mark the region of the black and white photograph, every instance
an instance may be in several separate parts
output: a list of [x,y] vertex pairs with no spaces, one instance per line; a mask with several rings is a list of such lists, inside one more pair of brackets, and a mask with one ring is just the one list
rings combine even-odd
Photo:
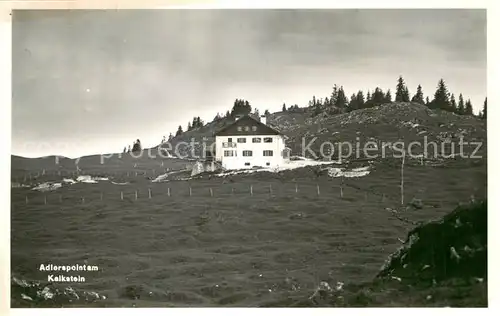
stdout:
[[11,11],[12,38],[10,192],[10,308],[274,307],[488,307],[487,116],[487,8],[397,8],[363,9],[349,8],[40,9],[25,9]]

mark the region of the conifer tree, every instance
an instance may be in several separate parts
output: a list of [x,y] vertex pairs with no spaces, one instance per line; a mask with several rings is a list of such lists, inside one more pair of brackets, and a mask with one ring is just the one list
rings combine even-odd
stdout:
[[438,86],[436,91],[434,94],[434,98],[432,102],[431,103],[431,107],[433,108],[445,110],[449,110],[450,106],[449,93],[445,83],[443,79],[439,79]]
[[286,107],[285,103],[283,103],[282,110],[282,112],[285,112],[287,110]]
[[330,103],[331,105],[335,105],[337,101],[338,93],[339,90],[336,84],[333,87],[330,99]]
[[363,91],[359,90],[356,96],[356,107],[357,109],[361,109],[364,108],[365,104],[365,100],[364,98]]
[[136,142],[134,142],[132,150],[132,152],[140,152],[142,150],[141,143],[139,139],[137,139]]
[[486,97],[483,105],[483,109],[481,114],[481,118],[483,119],[487,119],[487,99]]
[[350,99],[347,110],[349,111],[353,111],[353,110],[357,109],[356,96],[357,95],[353,93],[350,98]]
[[182,134],[183,132],[182,126],[180,124],[179,126],[175,136],[178,136]]
[[346,97],[342,86],[338,89],[338,91],[335,103],[334,105],[342,112],[343,111],[346,109],[348,102]]
[[230,114],[231,116],[242,115],[247,115],[252,112],[251,111],[252,109],[250,104],[248,101],[241,99],[236,99],[234,103],[233,107]]
[[398,83],[396,87],[396,92],[395,101],[398,102],[409,102],[409,93],[402,76],[399,76],[398,81]]
[[423,93],[421,85],[418,85],[416,93],[412,98],[411,101],[417,103],[421,104],[425,104]]
[[404,95],[404,99],[405,101],[403,102],[410,102],[410,94],[407,86],[405,86]]
[[391,91],[392,90],[388,89],[385,95],[384,102],[388,103],[392,102],[392,96]]
[[371,96],[371,100],[370,101],[368,106],[378,106],[384,103],[385,101],[385,95],[382,90],[378,87],[377,86]]
[[465,114],[465,105],[463,97],[463,96],[460,92],[459,99],[459,100],[457,108],[457,114],[461,115]]
[[450,107],[449,111],[455,113],[457,113],[457,106],[454,94],[452,92],[450,99]]
[[473,115],[473,109],[470,99],[468,99],[465,104],[465,115]]

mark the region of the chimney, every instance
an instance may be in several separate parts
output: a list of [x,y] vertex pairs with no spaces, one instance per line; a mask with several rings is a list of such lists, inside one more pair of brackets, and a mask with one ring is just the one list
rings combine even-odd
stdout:
[[260,120],[260,122],[264,124],[265,125],[267,124],[266,115],[261,115]]

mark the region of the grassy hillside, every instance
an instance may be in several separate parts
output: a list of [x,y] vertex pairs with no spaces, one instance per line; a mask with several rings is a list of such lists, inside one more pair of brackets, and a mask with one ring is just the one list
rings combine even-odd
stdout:
[[[427,141],[440,143],[451,142],[457,144],[461,137],[467,142],[483,142],[477,155],[486,156],[486,122],[476,117],[454,114],[446,111],[432,110],[423,105],[415,103],[396,103],[392,103],[342,114],[334,114],[322,113],[313,117],[313,108],[303,108],[295,112],[279,112],[270,114],[267,119],[267,123],[285,134],[287,138],[286,145],[291,148],[294,155],[302,155],[304,147],[316,138],[310,147],[312,151],[318,153],[322,142],[330,142],[334,144],[345,142],[349,142],[355,146],[358,140],[361,148],[367,141],[375,141],[381,149],[383,143],[403,141],[407,144],[416,141],[423,144],[425,136]],[[114,170],[126,170],[130,164],[134,165],[139,164],[151,170],[156,166],[161,167],[161,161],[172,163],[173,159],[166,159],[159,154],[159,148],[167,148],[172,153],[179,143],[189,143],[193,140],[198,143],[194,147],[181,145],[178,153],[187,158],[192,158],[193,151],[198,158],[203,154],[202,141],[208,146],[215,141],[214,133],[225,126],[234,122],[234,118],[224,118],[208,123],[203,127],[187,131],[172,139],[169,143],[149,149],[156,158],[147,158],[145,154],[139,161],[124,153],[122,159],[118,159],[122,154],[118,153],[114,155],[113,159],[105,159],[105,163]],[[39,158],[35,160],[14,156],[12,162],[13,172],[25,171],[31,168],[42,169],[75,169],[75,159],[59,158],[60,166],[54,166],[55,156]],[[84,157],[79,160],[80,169],[84,170],[99,165],[101,157],[97,155]],[[470,145],[464,147],[466,153],[470,154],[477,146]],[[419,153],[423,152],[423,147],[415,146],[412,152]],[[337,159],[339,146],[335,146],[332,158]],[[387,146],[387,156],[391,156],[392,150]],[[363,158],[364,154],[361,150],[358,158]],[[312,157],[307,150],[305,156]],[[448,145],[446,152],[451,153]],[[464,163],[474,163],[469,160]],[[431,146],[428,152],[432,152]]]
[[41,158],[25,158],[13,155],[11,158],[11,176],[13,181],[25,183],[34,183],[42,181],[56,180],[62,177],[73,177],[79,174],[85,174],[98,176],[112,176],[117,178],[132,177],[138,175],[146,177],[154,177],[171,170],[180,170],[192,165],[191,161],[172,158],[162,158],[153,150],[151,156],[145,151],[141,157],[136,158],[128,154],[115,154],[104,156],[99,155],[87,156],[77,159],[61,158],[57,159],[53,156]]
[[[317,139],[310,148],[315,152],[319,152],[321,143],[326,141],[334,143],[349,142],[355,144],[358,139],[362,145],[368,141],[376,141],[380,147],[383,142],[390,142],[403,141],[407,144],[413,141],[424,142],[424,137],[427,137],[428,142],[458,142],[461,136],[468,142],[484,142],[479,153],[486,155],[486,126],[485,121],[472,116],[457,115],[443,110],[432,110],[425,106],[417,103],[391,103],[371,108],[363,109],[341,114],[333,114],[323,113],[313,117],[313,108],[304,108],[294,112],[279,112],[268,115],[267,123],[284,133],[288,138],[286,145],[291,148],[293,154],[302,155],[303,142],[307,145],[315,136]],[[186,132],[175,138],[170,142],[173,148],[180,142],[189,142],[192,138],[199,142],[206,138],[206,144],[211,144],[214,140],[213,134],[225,125],[230,124],[234,120],[224,118],[219,121],[210,123],[201,128]],[[190,153],[192,147],[182,147],[181,151],[182,155]],[[194,151],[199,156],[202,151],[201,145],[196,145]],[[466,152],[471,153],[475,146],[466,147]],[[424,149],[416,147],[414,151],[418,153]],[[336,150],[333,154],[333,158],[339,157]],[[307,151],[305,155],[311,157]]]
[[[185,159],[120,156],[115,154],[101,163],[101,156],[84,157],[79,160],[61,159],[57,165],[54,157],[31,159],[12,156],[12,178],[28,187],[13,187],[11,192],[12,306],[294,306],[446,306],[451,305],[482,306],[486,304],[486,280],[444,278],[433,286],[420,287],[393,279],[376,278],[388,256],[395,252],[419,223],[442,218],[456,220],[453,216],[443,217],[458,206],[487,197],[487,159],[449,159],[407,160],[404,169],[404,202],[401,206],[401,159],[352,159],[334,167],[341,168],[369,167],[370,173],[360,178],[332,178],[323,165],[277,172],[262,172],[221,176],[215,173],[205,173],[191,179],[189,170],[168,176],[165,182],[151,182],[152,178],[164,172],[184,170],[193,163]],[[363,137],[384,141],[397,139],[412,140],[427,134],[436,139],[455,139],[462,134],[469,140],[486,140],[485,122],[473,117],[458,116],[445,112],[435,112],[416,104],[388,104],[378,108],[366,109],[340,115],[311,117],[310,113],[271,113],[268,122],[288,135],[289,146],[296,148],[302,136],[347,140]],[[37,269],[41,263],[72,264],[84,263],[99,266],[99,272],[82,273],[87,279],[85,283],[60,284],[47,282],[47,273]],[[61,182],[63,178],[75,179],[79,175],[95,175],[109,178],[95,183],[65,183],[55,190],[46,192],[31,190],[34,186],[47,181]],[[229,121],[222,120],[183,134],[172,142],[187,141],[192,137],[208,137]],[[323,289],[323,282],[334,288],[338,282],[346,283],[342,294]],[[460,231],[458,235],[474,236],[469,232]],[[398,273],[406,268],[393,266]],[[414,267],[419,267],[423,261],[417,261]],[[465,225],[467,218],[460,215]]]
[[[46,193],[21,188],[12,190],[12,270],[17,279],[29,281],[37,280],[51,291],[64,291],[60,284],[46,284],[47,273],[36,270],[40,263],[71,264],[85,262],[99,266],[100,272],[86,273],[87,283],[69,285],[81,294],[82,299],[61,295],[58,300],[36,299],[34,303],[20,297],[21,293],[33,296],[33,291],[16,288],[12,299],[15,306],[77,306],[82,303],[97,306],[249,306],[295,304],[299,304],[314,293],[320,282],[353,284],[352,292],[362,291],[355,285],[371,282],[388,256],[397,249],[413,225],[397,219],[389,210],[398,208],[397,186],[389,183],[376,172],[365,177],[349,179],[340,197],[341,181],[301,169],[277,174],[270,173],[238,175],[225,178],[205,177],[196,180],[152,183],[141,176],[127,186],[117,186],[105,181],[94,184],[76,184]],[[467,202],[470,189],[464,183],[481,184],[481,177],[473,178],[474,170],[456,173],[446,187],[439,188],[439,179],[453,174],[442,168],[425,172],[410,172],[409,177],[433,185],[427,188],[412,184],[408,200],[415,194],[424,201],[421,209],[409,208],[400,214],[412,222],[435,220],[446,214],[459,202]],[[391,305],[395,297],[383,293],[387,298],[376,299],[378,305]],[[449,305],[447,301],[433,301],[429,305]],[[97,299],[87,293],[97,293],[107,299]],[[389,179],[397,174],[385,169]],[[380,189],[386,190],[387,197],[380,196]],[[148,197],[148,187],[152,190],[152,198]],[[483,187],[477,194],[486,194]],[[401,297],[401,302],[408,302],[408,298]]]

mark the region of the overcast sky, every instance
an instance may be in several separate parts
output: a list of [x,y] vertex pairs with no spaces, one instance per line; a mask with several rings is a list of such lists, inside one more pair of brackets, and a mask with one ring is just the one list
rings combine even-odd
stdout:
[[403,74],[412,95],[419,83],[423,86],[424,94],[432,97],[439,79],[444,78],[451,91],[472,100],[475,112],[479,111],[486,95],[486,11],[482,10],[407,10],[150,10],[108,11],[18,11],[13,13],[13,153],[26,156],[61,154],[70,157],[103,152],[118,152],[138,137],[146,147],[158,144],[163,136],[175,132],[180,123],[185,130],[188,121],[195,115],[210,122],[217,113],[230,109],[235,98],[244,98],[260,110],[279,111],[283,103],[305,106],[314,94],[319,98],[328,96],[334,83],[344,86],[348,96],[359,89],[366,91],[377,86],[395,91],[397,77]]

